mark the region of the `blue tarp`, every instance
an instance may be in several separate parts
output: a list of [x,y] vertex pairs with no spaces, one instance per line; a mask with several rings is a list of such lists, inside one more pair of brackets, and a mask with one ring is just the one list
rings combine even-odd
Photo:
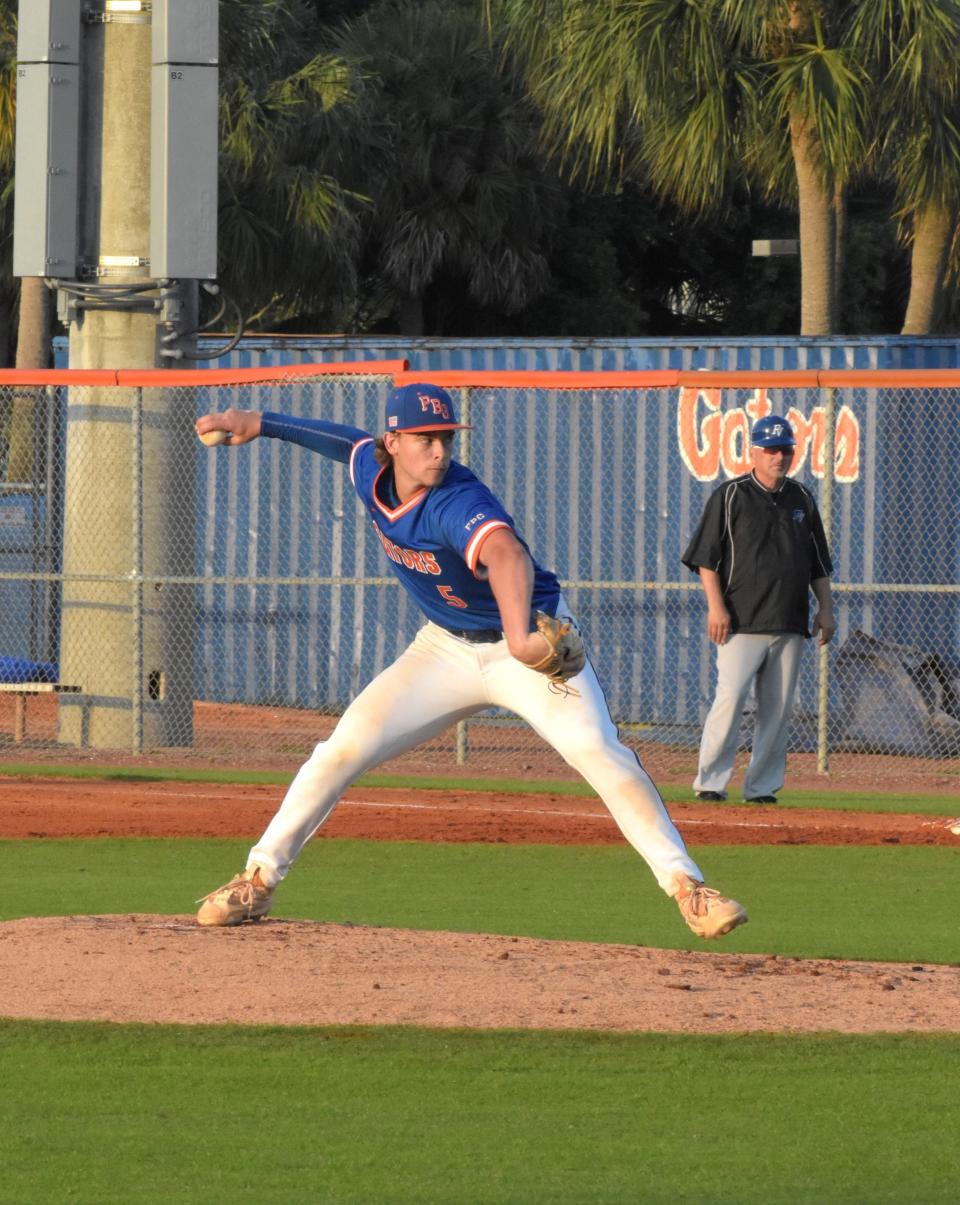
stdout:
[[0,658],[0,682],[8,683],[13,682],[58,682],[58,665],[51,663],[37,662],[15,657],[4,656]]

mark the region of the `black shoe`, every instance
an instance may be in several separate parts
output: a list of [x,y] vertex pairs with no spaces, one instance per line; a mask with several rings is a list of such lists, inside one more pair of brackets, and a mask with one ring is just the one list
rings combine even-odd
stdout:
[[765,804],[773,804],[777,803],[777,797],[773,794],[747,798],[745,801],[746,803]]
[[696,791],[696,798],[701,801],[718,802],[722,802],[726,800],[726,794],[721,792],[711,791]]

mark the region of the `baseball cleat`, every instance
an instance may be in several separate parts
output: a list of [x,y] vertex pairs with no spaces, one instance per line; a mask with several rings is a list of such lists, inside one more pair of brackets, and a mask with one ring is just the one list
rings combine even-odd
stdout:
[[250,921],[258,921],[269,912],[272,902],[273,888],[265,885],[262,879],[259,867],[252,867],[239,874],[227,883],[209,894],[200,901],[201,906],[197,914],[197,922],[203,926],[235,926]]
[[745,798],[745,803],[758,804],[773,804],[777,803],[777,795],[769,794]]
[[696,798],[700,801],[721,802],[725,801],[727,797],[726,792],[721,792],[709,790],[696,791]]
[[717,890],[707,887],[701,882],[689,879],[674,897],[685,921],[696,936],[706,939],[720,938],[749,919],[744,907],[736,901],[722,896]]

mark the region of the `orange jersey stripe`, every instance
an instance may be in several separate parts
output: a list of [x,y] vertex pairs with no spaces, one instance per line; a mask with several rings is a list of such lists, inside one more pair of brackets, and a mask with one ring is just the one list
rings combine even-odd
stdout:
[[465,550],[465,560],[469,569],[476,575],[480,550],[487,537],[495,530],[499,528],[510,528],[509,524],[499,519],[495,519],[482,524],[470,539]]

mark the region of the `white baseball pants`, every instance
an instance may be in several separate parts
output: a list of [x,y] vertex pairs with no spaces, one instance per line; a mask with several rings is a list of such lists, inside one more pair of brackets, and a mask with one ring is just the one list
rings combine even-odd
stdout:
[[385,760],[400,755],[455,723],[491,706],[506,708],[522,717],[574,767],[598,793],[628,841],[646,861],[664,892],[675,894],[678,876],[703,879],[668,815],[656,788],[633,752],[621,744],[593,668],[589,665],[570,682],[580,694],[562,694],[550,689],[550,680],[511,657],[505,641],[473,645],[428,622],[401,656],[371,682],[348,707],[328,740],[318,744],[291,784],[280,807],[248,858],[248,865],[258,865],[270,886],[281,880],[310,837],[329,816],[344,790],[361,774]]
[[696,791],[724,792],[734,767],[743,711],[751,686],[755,684],[756,706],[752,753],[745,775],[743,794],[746,799],[775,794],[784,784],[790,720],[804,637],[794,633],[771,635],[737,633],[717,648],[718,679],[716,693],[705,722],[700,745],[698,772],[693,785]]

